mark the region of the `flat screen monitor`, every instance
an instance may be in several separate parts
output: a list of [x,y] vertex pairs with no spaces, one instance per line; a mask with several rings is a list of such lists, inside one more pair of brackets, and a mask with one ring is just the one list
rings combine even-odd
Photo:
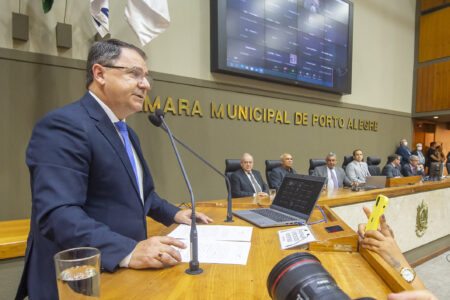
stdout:
[[338,94],[351,94],[352,36],[352,24],[353,6],[351,2],[346,0],[210,0],[211,8],[211,71],[236,75],[282,83],[321,90]]

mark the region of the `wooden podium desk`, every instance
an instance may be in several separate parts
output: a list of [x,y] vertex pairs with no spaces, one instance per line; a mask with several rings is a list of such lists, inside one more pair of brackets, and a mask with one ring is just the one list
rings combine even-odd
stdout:
[[[267,277],[272,269],[281,259],[290,254],[300,251],[305,251],[298,248],[281,251],[277,232],[284,227],[260,229],[254,226],[253,231],[249,256],[247,265],[200,264],[203,273],[195,276],[184,274],[189,264],[183,263],[171,268],[159,270],[139,270],[121,269],[114,273],[101,273],[101,299],[270,299],[266,285]],[[386,299],[386,294],[411,288],[378,257],[368,252],[361,253],[355,252],[332,251],[326,250],[309,251],[320,259],[323,265],[332,275],[337,282],[340,288],[352,298],[368,296],[378,299]],[[199,203],[197,210],[206,213],[214,219],[213,225],[225,224],[229,225],[250,226],[252,225],[236,217],[233,223],[225,223],[226,207],[223,200],[204,203]],[[167,228],[149,219],[149,235],[166,235],[174,229],[176,225]],[[233,209],[240,209],[262,205],[266,206],[267,202],[258,204],[249,199],[233,199]],[[354,232],[349,234],[345,223],[333,216],[331,210],[327,210],[327,214],[330,218],[330,222],[342,222],[346,233],[344,239],[351,240],[356,237]],[[324,237],[320,230],[325,224],[321,223],[312,226],[314,232],[318,232],[318,236]],[[315,209],[311,221],[316,221],[322,218],[321,213]]]

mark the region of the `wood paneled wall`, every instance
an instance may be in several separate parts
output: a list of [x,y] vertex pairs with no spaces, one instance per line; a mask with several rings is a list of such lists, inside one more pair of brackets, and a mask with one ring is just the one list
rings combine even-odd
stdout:
[[427,112],[445,110],[450,109],[450,61],[443,62],[419,67],[417,77],[416,112]]
[[420,4],[420,9],[421,11],[425,11],[430,9],[435,8],[450,2],[450,0],[422,0]]
[[419,63],[431,60],[450,56],[450,5],[449,7],[426,14],[420,17],[419,47]]
[[418,113],[450,110],[450,11],[450,5],[447,5],[450,1],[422,0],[420,7],[421,11],[437,7],[436,10],[421,15],[419,20],[420,24],[418,52],[417,62],[419,63],[416,69],[417,74],[416,89],[416,103],[415,112]]

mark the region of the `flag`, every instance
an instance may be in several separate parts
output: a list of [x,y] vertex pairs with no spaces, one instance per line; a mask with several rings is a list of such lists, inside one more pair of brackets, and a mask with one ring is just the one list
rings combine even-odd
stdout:
[[53,4],[53,0],[42,0],[42,4],[44,12],[44,13],[48,13],[51,9]]
[[170,20],[169,12],[167,2],[167,0],[128,0],[125,10],[125,15],[128,22],[137,35],[143,47],[145,45],[164,31],[169,26]]
[[90,10],[94,26],[102,38],[109,33],[109,0],[90,0],[90,4],[91,4]]

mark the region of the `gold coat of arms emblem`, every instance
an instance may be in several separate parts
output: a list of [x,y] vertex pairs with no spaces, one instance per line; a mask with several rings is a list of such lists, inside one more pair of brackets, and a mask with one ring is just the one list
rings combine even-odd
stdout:
[[426,230],[428,226],[428,207],[426,203],[422,199],[422,203],[417,207],[416,224],[416,228],[415,232],[417,237],[422,237],[425,233]]

